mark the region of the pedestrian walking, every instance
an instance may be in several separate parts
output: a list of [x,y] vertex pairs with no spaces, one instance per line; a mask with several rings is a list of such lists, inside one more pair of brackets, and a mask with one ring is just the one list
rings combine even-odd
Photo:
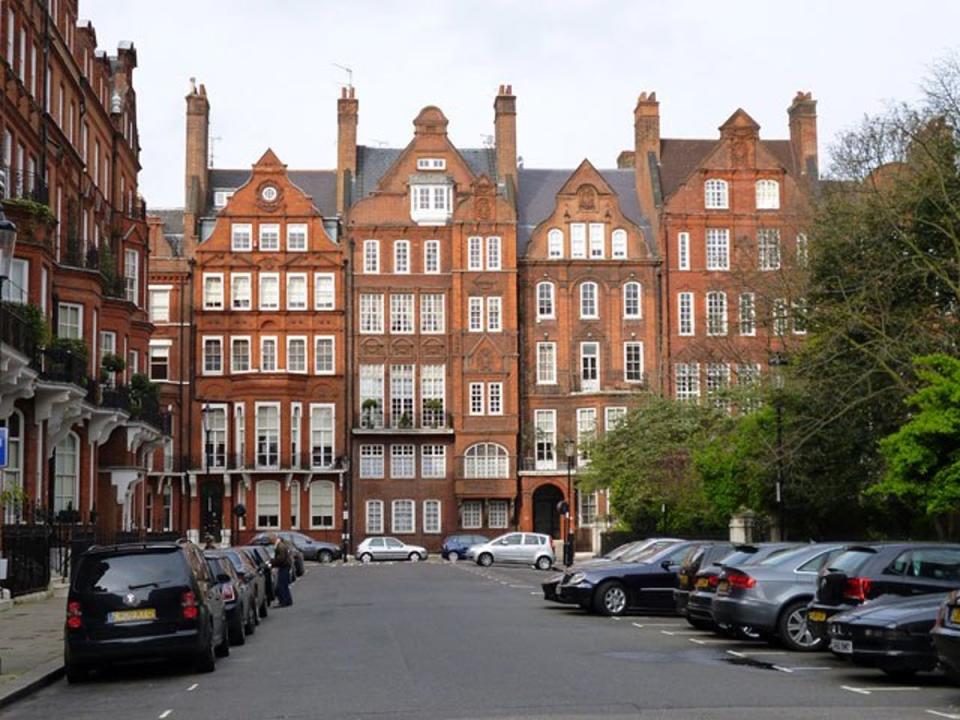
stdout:
[[277,601],[280,607],[287,607],[293,604],[290,588],[290,575],[292,563],[292,558],[289,549],[284,541],[278,536],[274,535],[273,538],[275,550],[274,564],[278,569],[278,576],[276,592]]

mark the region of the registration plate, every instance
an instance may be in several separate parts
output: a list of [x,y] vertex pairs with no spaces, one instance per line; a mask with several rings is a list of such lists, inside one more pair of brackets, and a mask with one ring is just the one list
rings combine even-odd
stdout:
[[679,584],[680,588],[686,588],[689,584],[689,578],[685,575],[681,575],[679,579]]
[[951,609],[950,618],[950,623],[956,625],[960,625],[960,607]]
[[724,580],[719,583],[717,589],[717,594],[726,594],[729,592],[730,586],[729,582]]
[[703,589],[709,587],[709,580],[706,578],[701,578],[696,581],[696,589]]
[[828,619],[826,613],[822,611],[817,611],[816,610],[808,612],[807,617],[808,621],[819,622],[824,622]]
[[156,610],[152,608],[141,609],[118,611],[108,613],[107,620],[109,624],[156,620]]
[[842,654],[853,654],[853,642],[848,640],[832,639],[830,645],[830,649],[834,652]]

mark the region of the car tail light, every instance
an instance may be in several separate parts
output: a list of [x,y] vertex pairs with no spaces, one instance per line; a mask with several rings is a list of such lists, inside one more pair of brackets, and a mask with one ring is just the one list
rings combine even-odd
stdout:
[[70,601],[67,605],[67,611],[66,624],[69,629],[79,629],[82,625],[82,612],[80,603],[77,601]]
[[181,606],[182,604],[182,615],[184,619],[191,620],[198,618],[198,608],[195,594],[191,591],[183,592]]
[[870,593],[872,586],[872,581],[867,578],[854,577],[846,580],[843,592],[843,597],[861,602],[866,601]]
[[711,588],[716,588],[720,581],[719,575],[709,575],[708,578],[708,583]]
[[232,583],[224,583],[221,588],[222,599],[227,602],[232,602],[236,600],[236,594]]
[[757,582],[756,579],[744,573],[739,572],[729,574],[727,578],[726,578],[732,588],[743,589],[750,589],[756,586]]

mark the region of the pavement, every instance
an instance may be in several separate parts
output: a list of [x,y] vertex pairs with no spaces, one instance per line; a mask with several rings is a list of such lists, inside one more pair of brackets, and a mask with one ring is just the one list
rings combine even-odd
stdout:
[[111,716],[165,720],[184,718],[383,720],[585,718],[661,720],[814,720],[930,720],[937,717],[960,720],[960,689],[938,674],[921,675],[908,685],[890,680],[881,673],[853,668],[826,654],[792,654],[768,645],[727,639],[694,630],[675,617],[639,616],[609,619],[543,601],[538,584],[549,575],[526,568],[431,562],[313,566],[293,587],[295,606],[272,610],[243,647],[235,647],[212,674],[198,675],[175,663],[114,667],[77,686],[59,680],[0,711],[9,720],[70,716],[74,720]]
[[63,631],[65,604],[63,593],[59,591],[39,594],[26,598],[4,602],[0,614],[0,709],[34,690],[56,680],[62,675]]

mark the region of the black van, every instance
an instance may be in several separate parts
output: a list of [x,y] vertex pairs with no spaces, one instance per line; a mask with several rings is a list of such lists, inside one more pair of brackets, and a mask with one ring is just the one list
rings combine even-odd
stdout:
[[224,605],[218,584],[198,547],[188,542],[162,543],[95,546],[81,555],[67,597],[64,659],[67,678],[70,682],[82,681],[93,666],[109,662],[142,659],[182,658],[190,660],[199,673],[215,670],[215,657],[230,654]]

